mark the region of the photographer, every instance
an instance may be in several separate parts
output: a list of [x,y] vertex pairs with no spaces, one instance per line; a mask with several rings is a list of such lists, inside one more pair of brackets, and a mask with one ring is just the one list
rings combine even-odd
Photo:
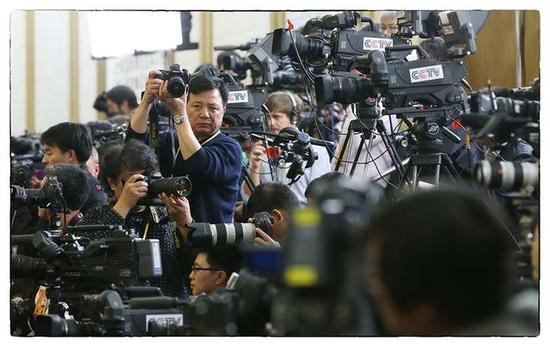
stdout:
[[257,236],[255,240],[256,244],[264,246],[279,247],[286,239],[291,210],[300,206],[299,202],[296,196],[287,185],[276,182],[269,182],[258,185],[248,200],[246,207],[248,217],[252,218],[256,213],[264,211],[270,214],[273,221],[271,225],[271,237],[266,231],[256,227]]
[[203,294],[212,295],[218,290],[225,287],[229,278],[233,272],[238,273],[242,262],[241,255],[237,248],[230,246],[224,246],[222,247],[211,247],[197,250],[197,255],[193,264],[191,273],[189,277],[191,290],[193,295],[198,295]]
[[521,336],[538,334],[538,326],[532,326],[531,317],[539,312],[530,312],[524,308],[536,306],[534,301],[514,312],[507,312],[506,304],[512,292],[513,267],[512,244],[511,236],[505,228],[501,215],[497,209],[471,193],[440,191],[415,193],[389,206],[374,219],[367,232],[367,253],[369,269],[367,274],[368,288],[372,296],[383,325],[390,335],[417,335],[432,336],[461,335],[484,336]]
[[[277,134],[283,129],[289,127],[295,128],[300,119],[301,112],[303,107],[302,102],[296,94],[286,91],[279,91],[270,94],[267,99],[266,105],[269,112],[267,116],[267,123],[270,131]],[[260,140],[252,145],[251,151],[248,154],[250,161],[249,173],[255,185],[273,180],[287,185],[290,181],[286,176],[287,167],[278,167],[272,171],[267,158],[265,145]],[[322,146],[311,145],[318,157],[310,168],[304,169],[304,175],[289,187],[298,199],[301,204],[306,204],[305,191],[309,183],[316,178],[330,171],[330,160],[326,148]],[[248,196],[252,193],[247,185],[243,184],[242,191],[244,195]]]
[[238,181],[241,169],[241,149],[238,142],[221,133],[220,129],[228,98],[228,91],[221,80],[215,80],[198,74],[190,80],[187,93],[178,98],[169,97],[167,81],[157,78],[161,71],[150,71],[141,103],[132,117],[127,139],[135,138],[146,142],[148,111],[156,97],[166,103],[173,117],[177,136],[174,143],[177,148],[175,163],[171,145],[171,139],[174,131],[160,134],[160,169],[164,177],[172,175],[179,176],[187,175],[193,184],[193,190],[189,197],[191,213],[197,222],[230,223],[233,219],[233,212],[238,192]]
[[134,92],[130,87],[123,85],[118,85],[110,89],[106,94],[106,103],[107,113],[109,118],[115,116],[120,115],[124,115],[128,117],[132,115],[132,114],[138,106],[137,100],[136,96]]
[[[112,225],[121,225],[128,229],[133,229],[143,238],[158,239],[160,244],[163,276],[159,279],[152,280],[152,284],[161,288],[164,295],[184,298],[188,296],[185,277],[185,270],[178,257],[176,246],[176,238],[167,217],[168,212],[182,234],[186,230],[183,226],[191,221],[191,216],[189,212],[189,205],[185,198],[163,195],[159,197],[166,205],[166,209],[161,207],[145,206],[138,206],[139,199],[147,196],[148,184],[143,180],[145,175],[157,172],[157,160],[152,150],[146,145],[138,141],[130,141],[124,145],[113,145],[104,155],[104,164],[101,169],[100,176],[106,187],[114,192],[116,200],[113,206],[105,206],[91,210],[85,215],[81,225],[101,224]],[[110,236],[105,230],[85,234],[92,239],[97,239]]]
[[[52,164],[63,163],[77,165],[84,169],[87,169],[86,163],[92,154],[92,141],[89,128],[85,125],[77,123],[67,122],[63,122],[51,127],[41,135],[41,141],[44,147],[45,152],[42,161],[46,167]],[[81,210],[84,214],[89,209],[102,206],[105,202],[106,196],[101,186],[94,177],[90,174],[87,181],[89,188],[89,194],[86,202]]]

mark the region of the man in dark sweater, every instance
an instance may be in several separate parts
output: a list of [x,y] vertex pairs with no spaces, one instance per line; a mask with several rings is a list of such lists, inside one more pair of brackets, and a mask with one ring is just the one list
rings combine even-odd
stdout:
[[[193,185],[191,193],[188,197],[193,218],[197,222],[220,223],[231,223],[233,219],[233,212],[239,188],[238,183],[241,167],[241,149],[239,143],[219,132],[228,99],[228,90],[221,80],[198,75],[194,76],[189,83],[188,92],[178,98],[170,97],[167,88],[168,82],[157,78],[159,71],[150,71],[141,103],[133,114],[126,138],[147,141],[147,121],[150,108],[156,97],[167,104],[174,121],[175,131],[160,133],[160,170],[163,176],[177,176],[188,175]],[[174,148],[177,148],[175,163],[171,142],[174,138]]]

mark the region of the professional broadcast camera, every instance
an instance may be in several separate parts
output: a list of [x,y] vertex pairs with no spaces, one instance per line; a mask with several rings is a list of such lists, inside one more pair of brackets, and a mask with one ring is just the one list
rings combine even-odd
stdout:
[[222,130],[226,135],[234,137],[238,139],[244,131],[245,135],[252,130],[265,130],[265,117],[260,106],[264,104],[266,97],[266,91],[260,88],[246,88],[241,84],[235,81],[229,73],[208,66],[200,69],[196,74],[201,74],[207,77],[215,79],[220,79],[225,84],[229,91],[228,100],[224,117]]
[[192,245],[198,247],[202,247],[245,243],[252,244],[256,236],[255,227],[259,228],[270,236],[272,236],[272,231],[273,217],[267,212],[263,211],[254,214],[252,223],[215,224],[201,223],[192,223],[188,224],[189,231],[188,238]]
[[29,189],[14,185],[11,186],[11,202],[15,205],[33,205],[44,208],[48,208],[50,211],[63,212],[67,210],[65,204],[62,192],[62,184],[58,182],[56,176],[46,176],[43,186],[39,189]]
[[44,165],[42,163],[42,159],[44,155],[43,145],[40,142],[39,136],[35,135],[25,135],[18,137],[10,137],[11,166],[10,184],[17,185],[25,187],[29,187],[31,178],[35,174],[40,180],[43,176]]
[[233,274],[231,288],[223,289],[212,295],[202,295],[186,300],[163,296],[153,297],[135,297],[125,301],[117,291],[106,290],[98,294],[84,295],[82,299],[88,307],[88,318],[83,319],[79,317],[63,318],[63,314],[51,314],[37,317],[31,322],[37,336],[206,336],[267,335],[265,326],[270,316],[270,305],[276,291],[267,281],[243,270],[238,274]]
[[[282,56],[288,56],[295,62],[303,62],[315,67],[326,66],[333,71],[349,71],[353,68],[361,68],[361,64],[356,62],[356,57],[367,54],[373,50],[384,51],[385,48],[404,43],[398,37],[388,38],[380,33],[374,31],[374,24],[370,18],[361,16],[356,12],[346,11],[336,15],[327,15],[320,19],[311,19],[306,26],[310,29],[328,30],[328,35],[321,36],[313,35],[309,37],[297,33],[293,33],[288,29],[276,29],[273,34],[273,53]],[[358,31],[352,30],[360,21],[369,22],[371,31]]]
[[189,83],[190,79],[190,75],[187,70],[181,68],[179,64],[172,64],[168,70],[159,70],[161,74],[159,74],[154,77],[163,80],[168,81],[167,89],[170,96],[174,98],[178,98],[182,96],[186,91],[186,87]]
[[158,195],[162,193],[175,195],[179,197],[187,197],[191,192],[192,184],[188,177],[184,176],[180,177],[163,178],[160,173],[156,173],[145,177],[143,181],[147,182],[148,186],[147,197],[138,200],[137,205],[164,205],[158,198]]
[[[12,236],[12,246],[23,246],[31,242],[41,259],[12,253],[11,270],[12,278],[32,278],[41,280],[46,289],[47,296],[49,300],[49,314],[37,317],[31,324],[38,335],[57,336],[70,335],[75,332],[64,324],[61,331],[56,323],[70,323],[63,320],[59,321],[59,317],[73,317],[87,327],[91,321],[100,319],[93,304],[93,299],[106,289],[115,289],[118,297],[127,301],[133,297],[157,296],[161,294],[159,288],[146,286],[146,280],[162,275],[159,242],[154,239],[140,239],[132,232],[125,231],[119,226],[95,226],[69,227],[66,235],[41,230],[33,235]],[[111,233],[111,237],[90,241],[89,235],[101,230]],[[123,308],[121,305],[110,312],[104,312],[108,315]],[[13,311],[30,316],[30,312]],[[95,335],[90,329],[85,335]]]

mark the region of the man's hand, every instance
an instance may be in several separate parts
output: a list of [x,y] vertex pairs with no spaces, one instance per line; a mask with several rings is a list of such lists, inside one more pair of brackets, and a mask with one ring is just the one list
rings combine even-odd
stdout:
[[192,223],[192,218],[190,210],[190,205],[188,200],[184,197],[179,197],[173,194],[169,195],[163,193],[159,194],[159,199],[164,203],[169,214],[172,220],[175,221],[179,231],[183,238],[186,240],[188,231],[187,224]]
[[190,210],[190,205],[188,200],[184,197],[179,197],[175,195],[171,194],[170,195],[163,193],[159,194],[159,198],[166,206],[167,210],[171,217],[176,223],[178,227],[183,226],[192,222],[192,218]]
[[261,246],[275,248],[279,248],[281,247],[278,241],[276,241],[269,236],[269,235],[259,228],[255,227],[256,235],[256,236],[254,240],[255,244]]
[[[177,98],[173,98],[168,92],[168,81],[163,81],[163,82],[160,88],[159,95],[159,99],[164,102],[165,102],[169,109],[172,115],[187,115],[186,109],[187,95],[188,91],[186,91],[181,97]],[[187,85],[186,88],[187,90]]]
[[133,174],[125,184],[122,192],[117,202],[113,208],[115,210],[125,219],[128,213],[136,204],[139,199],[147,196],[148,184],[143,180],[144,176],[140,174]]
[[[255,244],[261,246],[276,248],[280,248],[280,243],[271,238],[270,236],[261,229],[257,227],[255,228],[256,234],[256,236],[254,240]],[[248,222],[248,223],[252,223],[254,219],[250,218],[249,217]]]
[[253,144],[251,150],[249,153],[249,160],[251,169],[255,172],[259,172],[261,166],[262,160],[266,161],[267,160],[266,153],[266,148],[263,142],[264,141],[258,141],[254,143]]
[[161,73],[157,69],[149,72],[148,78],[146,82],[144,94],[142,101],[148,105],[153,102],[155,98],[159,97],[160,89],[164,81],[155,77]]

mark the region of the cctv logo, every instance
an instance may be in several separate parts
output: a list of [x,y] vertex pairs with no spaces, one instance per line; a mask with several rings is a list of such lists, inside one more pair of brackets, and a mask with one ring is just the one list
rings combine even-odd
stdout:
[[393,40],[391,39],[377,38],[363,37],[363,49],[369,51],[374,50],[378,50],[384,52],[386,47],[392,47],[393,45]]
[[246,91],[230,91],[228,97],[228,104],[233,103],[244,103],[248,102],[248,92]]
[[442,65],[437,65],[433,66],[428,66],[419,68],[411,69],[409,70],[411,83],[423,82],[431,80],[442,79],[444,78],[444,75]]

